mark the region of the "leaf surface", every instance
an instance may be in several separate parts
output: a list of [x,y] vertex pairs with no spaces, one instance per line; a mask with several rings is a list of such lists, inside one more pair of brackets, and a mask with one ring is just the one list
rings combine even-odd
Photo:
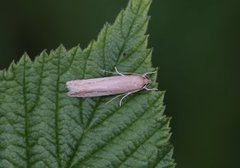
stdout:
[[[32,62],[25,53],[17,64],[12,63],[7,70],[0,71],[0,168],[42,168],[97,167],[101,168],[110,167],[175,167],[172,157],[173,148],[169,143],[169,119],[163,115],[164,107],[163,102],[164,92],[141,91],[130,96],[125,99],[123,104],[120,108],[117,100],[105,105],[113,96],[91,98],[71,98],[66,95],[67,90],[65,84],[68,80],[95,78],[110,75],[102,70],[114,71],[115,66],[122,72],[142,73],[154,71],[151,64],[151,50],[147,48],[147,35],[145,35],[149,19],[147,15],[151,0],[130,0],[127,8],[119,13],[113,25],[105,24],[96,41],[91,42],[87,48],[83,50],[78,46],[67,51],[62,45],[48,54],[45,50]],[[151,79],[151,87],[157,87],[155,74]]]

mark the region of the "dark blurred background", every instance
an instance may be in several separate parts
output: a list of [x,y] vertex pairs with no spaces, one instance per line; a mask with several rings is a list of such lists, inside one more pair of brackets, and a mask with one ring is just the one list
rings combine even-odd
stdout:
[[[166,115],[172,116],[171,125],[173,134],[171,141],[175,148],[174,157],[179,168],[239,168],[240,152],[240,128],[239,87],[240,81],[239,77],[240,27],[240,0],[233,0],[154,0],[150,12],[152,17],[148,31],[150,35],[149,47],[154,47],[153,64],[159,67],[159,76],[160,90],[167,90],[165,101],[167,106]],[[126,7],[127,0],[85,0],[57,1],[44,0],[38,1],[27,0],[23,1],[0,1],[0,69],[7,68],[13,59],[17,61],[25,51],[31,56],[36,56],[44,49],[55,49],[61,42],[69,49],[79,43],[84,49],[92,39],[96,39],[98,33],[106,21],[112,23],[120,10]]]

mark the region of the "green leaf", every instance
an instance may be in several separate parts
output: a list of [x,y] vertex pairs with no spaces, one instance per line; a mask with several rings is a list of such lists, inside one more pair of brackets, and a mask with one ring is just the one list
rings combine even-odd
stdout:
[[[15,167],[20,168],[40,168],[47,167],[51,168],[88,167],[165,167],[176,167],[172,158],[173,149],[169,142],[170,134],[169,119],[163,115],[164,107],[163,102],[164,92],[141,91],[127,97],[120,108],[117,100],[105,105],[113,96],[90,98],[71,98],[66,95],[67,90],[65,84],[69,80],[101,77],[109,75],[104,70],[113,71],[115,66],[122,72],[145,73],[153,70],[151,63],[151,50],[147,48],[147,36],[145,35],[149,18],[147,14],[151,0],[130,0],[126,9],[120,12],[113,25],[106,24],[100,33],[97,40],[90,43],[88,47],[82,51],[79,46],[73,48],[68,51],[62,45],[48,54],[44,51],[32,62],[26,53],[17,64],[12,63],[8,70],[0,71],[0,168],[7,168]],[[157,87],[156,74],[152,79],[151,87]]]

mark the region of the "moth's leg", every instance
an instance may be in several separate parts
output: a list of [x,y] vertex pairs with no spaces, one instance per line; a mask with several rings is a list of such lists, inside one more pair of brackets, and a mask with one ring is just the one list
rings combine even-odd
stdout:
[[111,99],[107,102],[104,104],[107,104],[111,102],[117,98],[121,96],[125,95],[125,93],[123,94],[118,95]]
[[[119,72],[117,68],[115,66],[114,68],[117,74],[121,75],[119,76],[132,75],[139,75],[140,76],[142,74],[135,73],[125,72],[123,73]],[[141,76],[144,76],[145,77],[148,73],[145,75],[145,74]]]
[[121,76],[126,76],[124,74],[120,73],[116,67],[114,67],[115,70],[117,74],[119,74]]
[[116,72],[113,72],[101,69],[101,71],[113,74],[117,74],[121,76],[126,76],[124,74],[118,71],[116,67],[114,67],[115,71]]
[[138,89],[140,90],[136,90],[131,92],[126,93],[120,100],[119,104],[121,107],[123,99],[130,95],[131,94],[132,94],[141,90],[143,89]]
[[115,72],[105,70],[101,69],[101,71],[113,74],[117,74],[121,76],[124,76],[128,74],[131,75],[140,75],[143,77],[146,77],[147,75],[156,73],[158,71],[148,72],[147,72],[141,75],[141,74],[135,73],[124,72],[124,73],[119,72],[117,68],[115,67],[114,66]]
[[145,77],[150,74],[154,74],[158,72],[156,71],[152,71],[154,72],[147,72],[142,75],[144,77]]
[[[116,67],[114,67],[117,74],[121,75],[119,76],[132,75],[137,75],[141,76],[141,75],[142,74],[134,73],[126,72],[122,73],[118,71]],[[148,73],[145,75],[146,74],[142,75],[143,76],[145,77]]]
[[[107,104],[118,98],[118,97],[123,96],[120,100],[119,104],[120,106],[122,105],[122,102],[124,98],[125,98],[131,94],[137,92],[143,89],[135,90],[135,91],[129,92],[127,93],[126,94],[124,93],[124,94],[121,94],[114,97],[115,97],[108,101],[108,102],[104,103]],[[123,95],[124,95],[124,96]]]
[[130,95],[132,92],[130,92],[126,94],[120,99],[119,104],[121,107],[123,99]]
[[113,72],[101,69],[101,71],[113,74],[116,74],[116,72]]
[[156,88],[146,88],[148,87],[144,88],[145,90],[150,91],[158,91],[158,89]]
[[158,91],[158,89],[156,88],[147,88],[147,85],[146,85],[142,88],[148,91]]

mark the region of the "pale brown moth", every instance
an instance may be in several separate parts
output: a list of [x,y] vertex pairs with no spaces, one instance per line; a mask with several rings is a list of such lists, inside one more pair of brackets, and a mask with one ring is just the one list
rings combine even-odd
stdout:
[[150,81],[147,75],[157,72],[148,72],[141,75],[139,74],[126,75],[122,73],[119,72],[115,66],[115,71],[119,76],[104,77],[98,78],[87,79],[79,80],[72,80],[67,82],[66,85],[69,91],[67,96],[74,97],[93,97],[104,96],[121,94],[114,98],[109,101],[108,103],[114,99],[120,96],[123,96],[119,103],[121,107],[122,101],[122,100],[131,94],[137,92],[141,90],[157,90],[156,88],[150,89],[146,87],[150,84]]

